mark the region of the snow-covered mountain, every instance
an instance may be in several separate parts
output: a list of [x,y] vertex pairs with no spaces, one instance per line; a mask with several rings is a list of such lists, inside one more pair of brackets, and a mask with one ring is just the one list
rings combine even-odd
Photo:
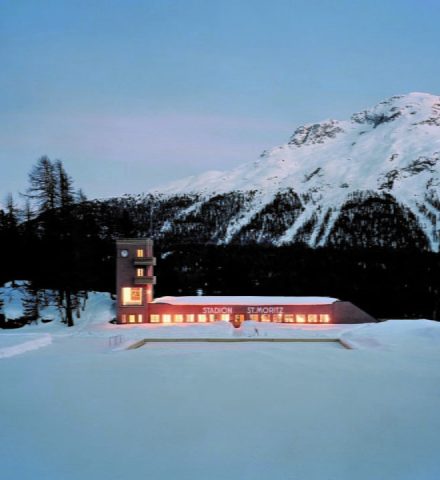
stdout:
[[258,159],[229,171],[213,171],[178,181],[150,191],[147,197],[154,201],[156,212],[154,217],[158,235],[162,237],[175,236],[189,237],[204,231],[202,241],[215,243],[248,242],[283,244],[304,242],[314,247],[326,245],[381,246],[413,246],[438,251],[440,232],[440,97],[424,93],[412,93],[407,95],[395,96],[359,113],[344,121],[330,120],[298,127],[287,143],[262,153]]

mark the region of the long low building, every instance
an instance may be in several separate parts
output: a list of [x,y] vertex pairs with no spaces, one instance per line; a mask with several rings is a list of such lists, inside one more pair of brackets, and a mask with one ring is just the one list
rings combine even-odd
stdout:
[[153,272],[156,261],[153,255],[153,242],[149,239],[122,239],[117,241],[117,322],[122,324],[143,323],[203,323],[219,321],[230,321],[236,326],[247,320],[293,324],[365,323],[377,321],[352,303],[328,297],[224,296],[187,296],[177,297],[167,296],[154,299],[153,287],[156,282]]

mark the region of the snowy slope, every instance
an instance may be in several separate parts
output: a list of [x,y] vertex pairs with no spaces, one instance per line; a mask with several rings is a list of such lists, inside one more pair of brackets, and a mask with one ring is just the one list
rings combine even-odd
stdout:
[[[313,230],[306,240],[312,246],[325,245],[344,205],[349,199],[359,201],[373,194],[381,198],[391,198],[415,217],[418,226],[426,236],[430,248],[437,251],[439,247],[440,217],[440,97],[424,93],[412,93],[407,95],[395,96],[344,121],[330,120],[298,127],[288,143],[264,152],[258,159],[226,172],[214,171],[191,177],[155,189],[149,193],[159,197],[193,195],[198,200],[188,208],[180,211],[177,217],[186,218],[215,196],[236,192],[252,192],[251,197],[230,220],[220,243],[227,243],[269,205],[277,197],[292,191],[298,196],[298,210],[282,233],[274,238],[274,244],[290,243],[308,222]],[[163,232],[170,228],[169,223],[162,227]]]

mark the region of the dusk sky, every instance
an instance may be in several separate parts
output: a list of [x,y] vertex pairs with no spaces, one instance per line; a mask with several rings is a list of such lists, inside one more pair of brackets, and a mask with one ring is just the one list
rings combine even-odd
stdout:
[[217,0],[104,0],[0,0],[0,202],[9,193],[25,192],[29,170],[41,155],[62,159],[67,170],[90,198],[141,192],[168,181],[214,169],[227,169],[256,158],[263,150],[286,142],[296,126],[329,118],[346,119],[351,114],[393,95],[418,91],[440,94],[440,0],[307,0],[303,1]]

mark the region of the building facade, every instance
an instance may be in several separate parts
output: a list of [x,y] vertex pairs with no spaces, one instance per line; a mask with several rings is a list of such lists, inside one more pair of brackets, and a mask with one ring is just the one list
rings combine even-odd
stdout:
[[165,297],[154,299],[154,286],[157,281],[153,271],[157,261],[153,255],[153,242],[149,239],[121,239],[116,242],[117,253],[116,268],[117,307],[117,323],[124,324],[147,323],[205,323],[219,321],[229,321],[236,326],[247,320],[293,324],[367,323],[377,321],[365,312],[351,303],[328,297],[229,297],[225,296]]

